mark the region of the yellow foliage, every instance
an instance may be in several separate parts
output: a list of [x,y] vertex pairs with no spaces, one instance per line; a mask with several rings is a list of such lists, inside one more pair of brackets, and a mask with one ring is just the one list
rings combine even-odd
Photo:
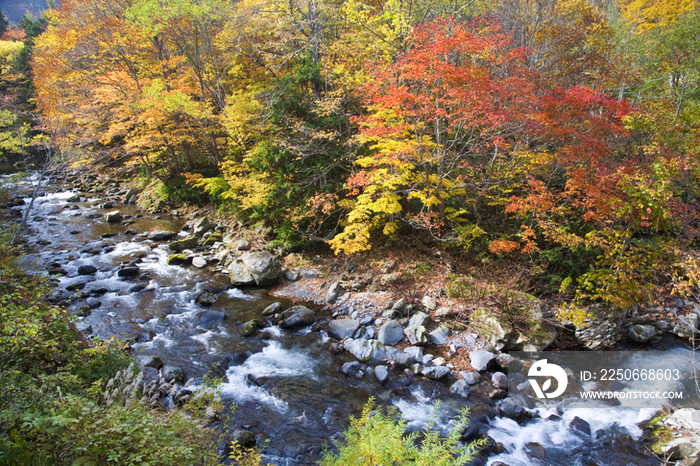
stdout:
[[673,24],[678,20],[680,16],[693,10],[698,6],[698,0],[621,0],[622,10],[624,16],[631,24],[635,25],[638,33],[641,34],[649,31],[657,27],[666,27]]
[[593,315],[582,307],[574,303],[565,303],[557,307],[557,319],[562,322],[571,322],[576,328],[582,327],[586,321],[592,319]]

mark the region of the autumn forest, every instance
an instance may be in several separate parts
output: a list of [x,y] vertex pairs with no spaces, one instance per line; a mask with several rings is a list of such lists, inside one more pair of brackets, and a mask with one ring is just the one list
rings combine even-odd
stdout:
[[337,254],[353,254],[377,248],[415,230],[426,233],[445,247],[484,261],[502,260],[527,263],[547,276],[545,289],[570,293],[578,303],[602,300],[621,308],[694,286],[698,271],[693,250],[700,234],[700,92],[700,5],[692,0],[507,0],[454,2],[449,0],[328,1],[324,0],[64,0],[38,20],[24,18],[24,29],[8,28],[0,44],[4,90],[2,152],[7,158],[25,146],[49,146],[71,166],[127,167],[171,201],[207,204],[237,214],[245,223],[271,225],[278,245],[289,250],[322,241]]

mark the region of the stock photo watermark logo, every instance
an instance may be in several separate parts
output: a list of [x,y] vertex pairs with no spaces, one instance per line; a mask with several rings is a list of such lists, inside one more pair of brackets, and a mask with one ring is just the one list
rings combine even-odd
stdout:
[[537,405],[551,406],[556,405],[574,405],[581,408],[652,408],[692,406],[700,401],[695,389],[696,380],[692,352],[682,350],[636,352],[632,351],[588,352],[571,351],[533,352],[510,352],[513,359],[508,366],[508,397],[519,406],[531,408]]
[[[550,398],[555,398],[563,394],[568,385],[567,375],[563,368],[555,364],[548,363],[546,359],[541,359],[531,366],[528,372],[529,381],[535,393],[539,399]],[[538,378],[547,377],[541,387],[536,379],[532,379],[533,376]],[[557,383],[556,389],[551,392],[547,392],[551,387],[553,378]]]

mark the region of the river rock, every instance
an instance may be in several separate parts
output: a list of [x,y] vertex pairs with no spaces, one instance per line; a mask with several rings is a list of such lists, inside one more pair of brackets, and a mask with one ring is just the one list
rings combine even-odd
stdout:
[[89,309],[95,309],[101,306],[103,304],[98,300],[93,298],[86,300],[86,303]]
[[152,356],[140,355],[135,357],[135,362],[144,372],[146,368],[151,368],[157,370],[163,367],[163,363],[161,359],[156,356]]
[[410,357],[413,362],[420,362],[422,361],[424,356],[423,352],[423,348],[416,346],[409,346],[411,347],[406,347],[403,351]]
[[405,329],[404,328],[404,333],[408,339],[411,345],[427,345],[429,341],[428,338],[428,334],[426,328],[421,325],[417,326],[408,324],[410,325]]
[[150,234],[148,238],[151,241],[156,241],[156,242],[169,240],[177,235],[176,234],[175,232],[169,231],[158,230]]
[[140,271],[138,267],[136,266],[127,266],[118,270],[117,275],[120,277],[134,277],[139,275]]
[[328,325],[328,331],[330,335],[337,339],[342,340],[353,336],[359,327],[359,321],[355,319],[338,319],[336,320],[332,320]]
[[125,204],[129,204],[134,203],[136,199],[141,192],[141,189],[133,187],[131,187],[126,193],[124,198],[124,202]]
[[[414,361],[411,356],[404,352],[396,348],[392,347],[387,347],[386,349],[388,357],[397,365],[403,366],[407,366]],[[374,329],[370,327],[370,329]]]
[[263,316],[271,316],[274,314],[281,308],[282,304],[280,302],[276,302],[271,304],[264,309],[262,313]]
[[163,379],[167,382],[184,382],[185,375],[182,369],[178,367],[169,365],[164,365],[161,369],[161,374]]
[[317,279],[321,276],[321,272],[318,271],[318,270],[306,268],[300,268],[299,272],[302,278],[311,280],[316,279]]
[[628,335],[630,339],[637,343],[641,343],[642,344],[647,343],[653,339],[656,334],[656,330],[654,326],[648,325],[632,325],[629,330]]
[[454,383],[450,388],[451,393],[459,395],[467,399],[471,393],[471,390],[468,383],[463,379],[461,379]]
[[226,314],[222,312],[212,310],[208,310],[201,314],[199,323],[200,327],[212,323],[220,322],[226,319]]
[[490,363],[497,355],[489,351],[483,350],[479,351],[473,351],[469,353],[470,363],[473,369],[479,372],[485,371],[488,367]]
[[175,266],[180,265],[189,265],[192,260],[188,254],[176,253],[178,254],[173,254],[169,256],[167,260],[167,264]]
[[[665,458],[669,461],[689,460],[684,463],[695,465],[697,460],[700,455],[700,437],[695,437],[684,437],[673,439],[661,448]],[[684,464],[679,462],[678,464]]]
[[569,426],[573,429],[590,436],[591,432],[590,424],[582,418],[575,416],[571,421]]
[[401,325],[398,321],[394,320],[390,320],[383,325],[379,330],[378,339],[383,345],[388,346],[392,346],[400,342],[404,337],[404,333],[403,329]]
[[326,303],[331,304],[335,303],[338,298],[344,291],[342,286],[340,282],[336,281],[330,286],[327,292],[326,297]]
[[473,385],[475,384],[480,380],[481,376],[478,372],[476,372],[464,371],[460,373],[462,376],[464,381],[469,385]]
[[449,336],[450,332],[449,328],[442,324],[440,327],[429,333],[429,338],[432,343],[437,345],[441,345],[447,343]]
[[421,372],[424,376],[430,379],[435,380],[440,380],[452,372],[448,367],[442,366],[430,366],[428,367],[424,367]]
[[382,384],[386,383],[389,377],[389,375],[387,367],[383,365],[377,365],[374,369],[374,373],[375,377],[380,384]]
[[430,316],[423,312],[417,312],[412,315],[407,326],[411,327],[415,327],[422,326],[426,327],[430,322]]
[[195,237],[201,237],[210,229],[211,225],[208,217],[204,216],[195,222],[193,228],[193,232]]
[[312,324],[315,319],[315,313],[311,310],[301,305],[297,305],[288,309],[281,313],[280,318],[279,326],[283,328],[294,328],[306,326]]
[[168,247],[171,251],[178,253],[183,251],[186,249],[195,249],[198,245],[198,239],[195,237],[187,237],[187,238],[175,241],[169,244]]
[[349,377],[352,376],[357,376],[357,375],[360,370],[360,363],[357,361],[351,361],[353,362],[348,362],[344,364],[341,368],[341,372],[345,375]]
[[508,347],[511,342],[518,338],[512,333],[507,323],[502,321],[496,316],[483,309],[478,309],[471,314],[469,322],[469,326],[475,331],[484,339],[488,341],[497,349],[502,349]]
[[79,267],[77,271],[79,275],[91,275],[96,273],[97,272],[97,268],[91,265],[83,265]]
[[238,258],[233,261],[229,265],[227,269],[230,281],[233,286],[250,286],[255,284],[255,279],[243,262]]
[[215,243],[223,241],[223,237],[222,233],[217,231],[213,233],[204,239],[203,238],[202,244],[205,246],[213,246]]
[[209,291],[205,291],[196,297],[195,301],[198,305],[205,306],[210,306],[214,304],[218,299],[217,295]]
[[204,257],[200,256],[196,256],[194,257],[193,257],[191,262],[194,267],[198,268],[202,268],[206,266],[207,265],[207,261]]
[[239,259],[245,266],[254,279],[257,286],[261,287],[269,285],[273,283],[280,277],[281,266],[277,258],[267,251],[256,251],[243,254]]
[[525,445],[526,451],[526,455],[530,457],[536,459],[540,461],[545,465],[547,464],[546,455],[546,451],[544,447],[540,444],[535,442],[530,442]]
[[120,212],[118,211],[108,212],[104,217],[105,219],[108,223],[117,223],[121,221],[122,217]]
[[291,269],[285,269],[283,273],[284,278],[289,281],[295,282],[299,280],[300,276],[300,274],[297,270]]
[[495,372],[492,376],[491,380],[492,380],[493,385],[497,388],[504,389],[508,388],[508,378],[505,373],[499,372]]
[[264,324],[259,321],[254,319],[247,322],[242,325],[242,336],[246,337],[254,335]]
[[252,246],[250,241],[243,239],[241,239],[236,243],[235,248],[236,250],[241,251],[246,251],[250,250]]
[[436,309],[437,307],[437,301],[433,297],[426,295],[425,295],[422,299],[421,303],[425,309],[432,311]]
[[377,340],[355,339],[357,340],[349,340],[346,344],[346,349],[360,361],[367,362],[367,361],[376,362],[381,362],[387,358],[387,353],[384,345]]

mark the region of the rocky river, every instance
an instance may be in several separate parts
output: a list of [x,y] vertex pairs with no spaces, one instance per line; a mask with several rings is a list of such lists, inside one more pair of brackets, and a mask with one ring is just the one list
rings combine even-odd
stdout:
[[[509,405],[493,392],[508,386],[498,375],[506,372],[507,358],[489,356],[489,344],[473,332],[452,332],[440,325],[429,333],[430,306],[403,321],[367,294],[339,292],[334,306],[317,302],[297,303],[268,293],[266,287],[232,286],[232,264],[252,246],[243,238],[228,237],[217,225],[195,225],[194,219],[146,211],[134,203],[134,195],[114,183],[97,192],[83,192],[58,184],[34,202],[25,237],[28,254],[22,259],[25,269],[49,275],[56,285],[48,301],[69,305],[81,330],[90,338],[128,340],[145,375],[140,390],[148,392],[143,400],[170,410],[202,388],[205,374],[221,377],[218,387],[225,404],[233,411],[226,428],[265,448],[261,451],[268,464],[286,465],[314,464],[329,441],[337,439],[370,397],[398,409],[411,429],[423,429],[431,419],[436,428],[448,432],[462,408],[469,407],[473,424],[464,434],[464,440],[490,437],[490,449],[482,453],[473,464],[520,466],[564,465],[639,466],[663,464],[651,453],[641,424],[655,415],[656,409],[628,409],[623,406],[601,409],[578,409],[563,402],[539,410]],[[687,361],[691,353],[682,340],[667,334],[655,340],[655,346],[633,347],[641,353],[650,349],[664,349]],[[449,362],[449,355],[459,351],[470,355],[473,371],[459,373]],[[317,270],[288,270],[287,279],[318,279]],[[169,245],[193,237],[199,238],[181,248]],[[412,329],[415,346],[405,342]],[[26,208],[26,203],[15,207],[18,212]],[[173,257],[176,248],[183,257]]]

